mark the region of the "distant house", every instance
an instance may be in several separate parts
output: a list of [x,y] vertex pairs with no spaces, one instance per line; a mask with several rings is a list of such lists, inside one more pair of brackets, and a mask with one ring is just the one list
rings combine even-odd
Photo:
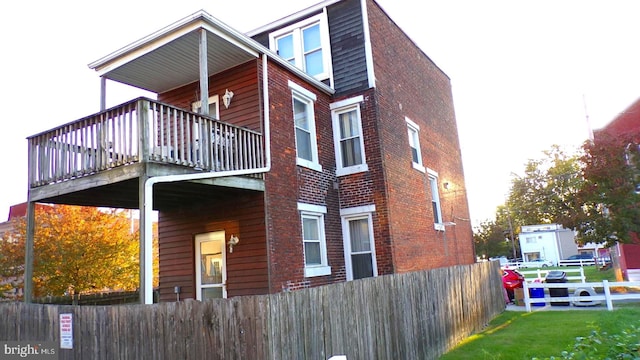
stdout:
[[559,261],[573,255],[578,253],[578,247],[575,241],[575,236],[572,230],[563,228],[561,224],[540,224],[538,225],[532,225],[522,226],[519,236],[520,249],[522,253],[523,261],[532,261],[537,259],[541,259],[551,261],[557,266]]
[[594,258],[599,259],[609,258],[609,251],[599,244],[588,243],[580,246],[576,243],[574,230],[566,229],[560,224],[540,224],[523,226],[519,235],[519,240],[523,261],[530,261],[540,259],[552,261],[557,266],[560,260],[564,260],[573,255],[580,254],[587,254]]
[[[640,281],[640,239],[639,234],[631,234],[632,239],[632,243],[626,244],[617,244],[611,248],[611,252],[612,262],[616,270],[617,276],[620,280],[625,279],[629,281]],[[640,134],[640,99],[638,99],[603,128],[594,131],[594,137],[595,139],[606,134],[617,136],[630,133]],[[634,148],[638,149],[638,144],[640,144],[640,135],[636,140]]]
[[140,209],[141,223],[143,300],[149,302],[149,210],[158,210],[159,236],[160,300],[198,299],[274,293],[364,278],[476,262],[450,79],[402,30],[376,2],[372,0],[327,0],[244,35],[201,10],[88,65],[102,77],[156,93],[157,100],[139,98],[30,137],[29,203],[42,202]]

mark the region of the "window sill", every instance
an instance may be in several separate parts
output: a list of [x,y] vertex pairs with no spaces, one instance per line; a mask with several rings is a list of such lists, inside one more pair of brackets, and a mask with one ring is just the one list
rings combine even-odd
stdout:
[[360,164],[362,165],[351,166],[353,167],[342,168],[336,169],[336,176],[343,176],[362,172],[366,172],[369,171],[368,166],[367,164]]
[[423,173],[426,173],[426,169],[423,165],[413,162],[412,163],[412,167],[417,170]]
[[329,266],[316,266],[312,267],[305,267],[304,272],[304,274],[305,278],[313,277],[330,275],[331,273],[331,267]]
[[322,166],[318,163],[299,158],[296,159],[296,164],[300,166],[308,168],[315,171],[322,172]]

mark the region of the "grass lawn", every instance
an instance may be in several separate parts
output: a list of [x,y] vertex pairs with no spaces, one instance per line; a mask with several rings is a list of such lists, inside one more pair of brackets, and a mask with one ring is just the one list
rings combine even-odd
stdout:
[[[632,304],[615,304],[615,311],[609,311],[605,309],[552,311],[535,311],[530,313],[517,311],[505,311],[493,320],[485,330],[468,338],[453,350],[440,358],[444,360],[465,359],[515,360],[524,359],[529,360],[533,358],[544,359],[553,356],[559,357],[562,351],[567,350],[574,345],[576,337],[587,336],[595,329],[612,334],[620,333],[631,325],[640,326],[640,303]],[[615,276],[612,270],[601,271],[595,266],[584,267],[586,282],[594,282],[604,280],[615,281]],[[561,270],[567,268],[550,268]]]
[[568,350],[575,342],[575,338],[581,336],[588,336],[596,325],[600,330],[613,334],[620,333],[631,325],[640,326],[640,305],[627,305],[617,307],[614,311],[598,310],[539,311],[530,313],[522,312],[506,311],[494,319],[484,331],[470,337],[453,350],[441,357],[442,360],[466,359],[489,359],[514,360],[525,359],[529,360],[535,357],[542,359],[560,355],[563,350]]

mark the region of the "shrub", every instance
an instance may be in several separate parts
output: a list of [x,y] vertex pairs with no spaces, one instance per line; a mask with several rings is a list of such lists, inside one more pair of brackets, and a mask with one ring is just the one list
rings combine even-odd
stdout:
[[596,326],[587,337],[577,337],[574,345],[568,350],[562,352],[560,356],[547,358],[549,360],[564,359],[579,360],[602,359],[606,360],[621,359],[640,360],[640,327],[633,325],[624,330],[619,334],[609,334],[600,330]]

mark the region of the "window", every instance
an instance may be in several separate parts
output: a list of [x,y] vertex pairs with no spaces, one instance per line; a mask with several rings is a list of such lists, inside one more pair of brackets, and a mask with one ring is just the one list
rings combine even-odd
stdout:
[[323,13],[296,24],[287,27],[270,34],[270,48],[275,51],[283,58],[295,66],[320,80],[328,79],[329,75],[330,54],[328,36],[326,15]]
[[352,280],[377,276],[377,267],[375,255],[375,245],[373,240],[372,213],[375,209],[375,206],[371,205],[341,210],[343,234],[344,238],[345,261],[347,274],[347,280]]
[[337,166],[336,175],[340,176],[357,172],[368,171],[368,167],[366,163],[362,125],[360,110],[360,104],[363,100],[362,95],[354,98],[345,100],[331,104],[334,135],[334,140]]
[[422,158],[420,149],[419,136],[419,126],[408,118],[405,118],[407,124],[409,143],[411,151],[412,159],[412,165],[415,169],[425,173],[425,169],[422,163]]
[[440,203],[438,187],[438,178],[437,174],[429,169],[428,174],[431,192],[432,206],[434,225],[435,229],[438,230],[444,231],[444,227]]
[[[208,98],[209,109],[208,116],[213,118],[216,119],[220,119],[219,116],[218,95],[214,95]],[[198,113],[200,113],[201,107],[201,101],[197,101],[192,103],[192,111]]]
[[298,209],[301,215],[304,258],[305,270],[305,277],[310,277],[328,275],[331,273],[331,269],[328,265],[324,227],[324,215],[326,212],[326,207],[322,206],[300,203],[298,203]]
[[314,110],[314,102],[317,96],[309,91],[294,83],[289,82],[289,86],[292,90],[293,106],[293,112],[295,131],[295,135],[297,159],[297,164],[303,166],[319,171],[323,170],[319,163],[318,158]]

